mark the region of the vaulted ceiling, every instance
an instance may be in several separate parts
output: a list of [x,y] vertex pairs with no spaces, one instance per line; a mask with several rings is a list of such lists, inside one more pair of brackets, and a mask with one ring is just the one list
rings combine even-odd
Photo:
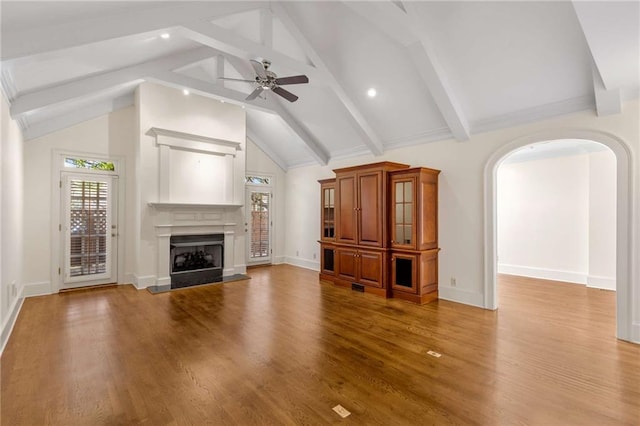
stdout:
[[[377,155],[396,147],[449,139],[465,143],[474,134],[582,110],[593,110],[600,115],[619,114],[624,100],[638,98],[640,87],[640,11],[639,2],[573,2],[553,1],[531,2],[336,2],[318,1],[292,2],[94,2],[17,2],[1,1],[1,85],[13,118],[19,121],[27,141],[132,104],[134,90],[142,81],[150,81],[247,107],[247,136],[284,169],[312,163],[325,164],[332,158],[366,154]],[[251,83],[222,80],[218,77],[254,80],[250,59],[271,60],[271,70],[279,76],[306,74],[311,82],[285,87],[300,98],[293,104],[271,93],[251,101],[244,100],[256,87]],[[376,97],[366,95],[369,88],[376,88]]]

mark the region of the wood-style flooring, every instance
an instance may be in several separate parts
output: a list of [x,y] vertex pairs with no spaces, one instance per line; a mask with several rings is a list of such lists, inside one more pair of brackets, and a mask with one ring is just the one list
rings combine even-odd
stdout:
[[[615,293],[568,284],[501,275],[498,311],[489,311],[441,300],[424,306],[376,297],[319,282],[315,272],[286,265],[250,269],[251,280],[193,288],[155,295],[126,285],[26,299],[1,361],[1,425],[232,425],[271,424],[442,425],[446,424],[519,425],[640,425],[640,346],[615,340]],[[340,404],[352,413],[343,420],[331,408]],[[439,359],[429,355],[428,350],[443,354]]]

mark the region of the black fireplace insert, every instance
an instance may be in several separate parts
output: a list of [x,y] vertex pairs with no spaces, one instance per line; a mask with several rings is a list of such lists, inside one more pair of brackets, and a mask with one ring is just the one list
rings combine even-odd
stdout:
[[208,234],[204,235],[188,235],[170,236],[170,266],[171,288],[179,288],[198,284],[222,281],[224,261],[224,234]]

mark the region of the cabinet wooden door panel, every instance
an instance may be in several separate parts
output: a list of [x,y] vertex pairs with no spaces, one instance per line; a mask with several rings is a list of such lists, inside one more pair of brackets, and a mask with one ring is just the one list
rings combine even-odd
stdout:
[[412,293],[417,293],[418,289],[418,266],[419,256],[415,255],[393,253],[391,261],[391,283],[392,289]]
[[358,174],[358,203],[357,210],[359,217],[358,244],[365,245],[382,247],[383,215],[383,210],[382,206],[383,202],[383,198],[382,172],[378,171]]
[[358,269],[357,264],[357,260],[356,256],[357,252],[355,249],[343,248],[337,248],[335,253],[337,258],[337,268],[338,276],[343,279],[353,281],[357,281]]
[[383,253],[364,251],[360,250],[357,255],[358,257],[360,269],[359,280],[361,283],[377,287],[382,287],[383,283]]
[[337,198],[338,202],[337,217],[337,241],[345,243],[351,243],[355,244],[357,240],[356,189],[356,174],[348,176],[344,176],[337,178]]

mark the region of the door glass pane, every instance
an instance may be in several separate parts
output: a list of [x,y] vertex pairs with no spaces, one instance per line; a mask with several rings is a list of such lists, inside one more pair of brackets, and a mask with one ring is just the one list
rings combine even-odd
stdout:
[[251,227],[250,258],[255,259],[264,258],[270,256],[269,237],[270,228],[269,219],[269,202],[270,194],[267,192],[251,192]]
[[394,185],[396,185],[395,191],[396,197],[395,198],[396,203],[401,203],[403,202],[404,188],[403,190],[404,182],[398,182]]
[[412,222],[412,203],[407,203],[405,204],[404,205],[404,222],[407,224],[411,224]]
[[108,231],[108,186],[107,182],[70,179],[69,215],[70,231],[68,276],[75,277],[107,273],[107,259],[108,249],[107,245]]
[[405,239],[404,234],[404,228],[402,224],[395,225],[396,231],[395,241],[399,243],[403,243]]
[[409,181],[404,183],[404,200],[405,202],[409,202],[413,198],[412,189],[412,182]]

